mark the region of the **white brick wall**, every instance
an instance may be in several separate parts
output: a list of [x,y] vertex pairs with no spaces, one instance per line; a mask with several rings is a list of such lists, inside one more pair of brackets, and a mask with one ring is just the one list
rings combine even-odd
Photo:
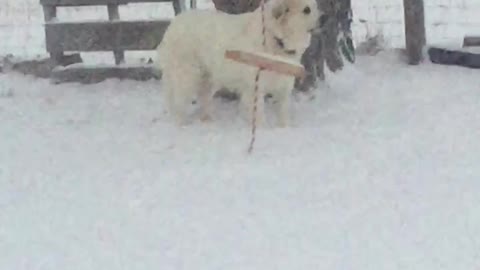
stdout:
[[[0,0],[0,55],[11,53],[23,56],[34,56],[38,54],[45,54],[43,26],[43,14],[38,0]],[[425,0],[427,36],[429,44],[444,43],[461,44],[462,39],[465,34],[480,34],[480,0]],[[353,26],[354,36],[357,42],[362,41],[366,35],[366,28],[364,24],[358,23],[359,19],[367,20],[370,33],[374,34],[382,30],[388,45],[395,47],[404,47],[403,10],[402,0],[352,0],[355,22]],[[126,18],[173,16],[172,8],[165,4],[155,5],[131,6],[121,9],[121,17]],[[95,19],[106,18],[106,10],[101,8],[77,8],[73,10],[60,9],[59,18],[70,20],[79,18],[76,12],[80,12],[81,19]],[[209,0],[199,0],[201,8],[210,6]]]
[[[428,44],[448,44],[461,45],[464,34],[476,34],[480,35],[480,0],[425,0],[427,39]],[[404,47],[403,0],[352,0],[353,10],[354,8],[355,23],[353,28],[356,41],[362,40],[366,34],[365,25],[358,23],[358,19],[367,19],[371,35],[381,31],[384,35],[388,44],[394,47]]]

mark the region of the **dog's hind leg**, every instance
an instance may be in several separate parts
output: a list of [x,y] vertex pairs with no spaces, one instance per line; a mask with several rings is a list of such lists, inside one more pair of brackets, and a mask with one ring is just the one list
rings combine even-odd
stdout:
[[212,104],[214,89],[212,89],[213,85],[211,84],[211,80],[209,76],[207,75],[203,75],[205,76],[202,76],[201,80],[198,86],[199,88],[198,100],[199,102],[201,113],[200,117],[201,121],[208,122],[212,120]]
[[175,70],[175,76],[171,76],[173,95],[173,110],[178,124],[183,125],[187,123],[186,118],[187,109],[191,104],[197,94],[199,94],[199,87],[202,83],[202,74],[200,69],[194,66],[187,64],[177,63]]
[[183,87],[177,78],[175,70],[171,66],[167,66],[163,71],[162,78],[162,87],[165,92],[165,97],[169,115],[174,118],[178,125],[182,125],[186,123],[185,114],[186,109],[187,105],[187,101],[181,93],[183,92],[181,88]]
[[165,104],[167,108],[170,115],[174,115],[174,90],[171,86],[172,83],[171,80],[172,79],[168,72],[163,72],[162,77],[162,89],[165,93]]

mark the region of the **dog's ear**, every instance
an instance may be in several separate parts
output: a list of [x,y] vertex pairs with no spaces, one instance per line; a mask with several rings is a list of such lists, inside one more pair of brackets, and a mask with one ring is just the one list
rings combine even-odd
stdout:
[[272,14],[272,17],[277,20],[283,17],[289,10],[289,9],[286,3],[285,4],[285,0],[271,0],[271,1],[273,5],[271,10]]

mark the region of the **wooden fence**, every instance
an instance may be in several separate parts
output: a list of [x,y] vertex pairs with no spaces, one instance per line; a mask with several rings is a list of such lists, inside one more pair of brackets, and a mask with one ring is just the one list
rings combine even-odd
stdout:
[[[119,12],[119,6],[134,3],[161,2],[171,2],[176,15],[186,9],[185,1],[179,0],[40,0],[44,12],[45,26],[46,48],[51,58],[58,67],[52,71],[52,76],[55,81],[59,82],[85,80],[98,81],[110,77],[141,79],[147,79],[156,75],[150,66],[129,67],[121,64],[125,61],[124,52],[130,50],[154,50],[160,42],[169,24],[169,20],[122,21]],[[105,6],[108,13],[108,20],[97,22],[61,22],[57,20],[57,7],[100,6]],[[64,52],[104,52],[111,51],[114,55],[116,65],[109,67],[85,68],[77,64],[74,68],[62,67],[72,63]],[[190,5],[195,6],[194,0]]]

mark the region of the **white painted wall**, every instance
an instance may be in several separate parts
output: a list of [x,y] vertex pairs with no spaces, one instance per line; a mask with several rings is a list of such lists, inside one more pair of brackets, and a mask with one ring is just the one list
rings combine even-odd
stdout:
[[[461,45],[464,34],[480,34],[480,0],[424,0],[425,4],[426,18],[427,40],[428,44],[452,44]],[[381,31],[385,36],[389,45],[393,47],[404,47],[404,39],[403,8],[403,0],[352,0],[353,9],[356,22],[360,19],[366,19],[369,23],[369,27],[372,34]],[[366,34],[365,26],[360,24],[356,23],[354,27],[355,40],[362,40]]]
[[[0,0],[0,55],[11,53],[16,55],[29,57],[45,53],[43,26],[43,14],[38,0]],[[427,39],[430,44],[442,43],[461,44],[464,34],[480,34],[480,0],[424,0],[426,5]],[[404,47],[403,12],[402,0],[352,0],[355,22],[353,27],[355,40],[358,42],[363,40],[367,34],[365,25],[358,23],[359,19],[364,19],[368,21],[368,26],[372,34],[382,31],[385,36],[388,45],[395,47]],[[156,18],[173,16],[173,11],[168,3],[152,4],[132,5],[121,8],[121,16],[128,19],[141,18]],[[59,16],[61,20],[85,20],[106,19],[107,15],[106,8],[93,7],[59,9]],[[210,0],[199,0],[201,8],[207,8],[211,6]]]

